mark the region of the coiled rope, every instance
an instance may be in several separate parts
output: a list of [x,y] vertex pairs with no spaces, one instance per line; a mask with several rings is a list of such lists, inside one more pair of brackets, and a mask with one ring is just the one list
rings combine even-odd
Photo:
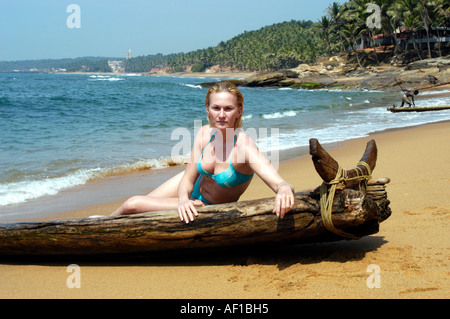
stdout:
[[[354,235],[346,232],[335,227],[332,221],[332,207],[336,189],[337,184],[344,182],[359,180],[364,181],[367,185],[367,180],[371,179],[371,170],[369,166],[366,162],[362,161],[358,163],[356,168],[357,174],[355,177],[349,178],[347,175],[347,171],[340,166],[338,168],[337,173],[335,178],[329,182],[323,182],[320,188],[320,196],[321,216],[325,227],[330,231],[345,238],[350,239],[359,239],[360,237]],[[368,174],[364,176],[363,170],[357,166],[364,166],[367,170]]]

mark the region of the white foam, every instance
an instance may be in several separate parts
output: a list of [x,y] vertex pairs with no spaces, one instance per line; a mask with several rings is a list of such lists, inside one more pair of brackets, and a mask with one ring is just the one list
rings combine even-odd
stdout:
[[[439,111],[423,113],[410,113],[394,114],[386,110],[387,106],[378,106],[351,111],[351,116],[344,118],[337,118],[335,122],[325,123],[310,128],[304,127],[299,129],[287,130],[280,130],[279,136],[268,136],[263,139],[257,139],[258,146],[262,152],[269,152],[294,148],[308,146],[310,138],[316,138],[322,143],[332,143],[339,142],[355,138],[366,137],[375,131],[382,131],[387,129],[407,127],[440,121],[450,119],[450,110]],[[436,101],[434,98],[434,106],[436,102],[444,104],[444,101]]]
[[181,85],[192,88],[197,88],[202,89],[202,86],[198,85],[188,84],[181,84]]
[[439,90],[437,91],[431,91],[419,92],[419,96],[428,95],[433,95],[445,93],[450,93],[450,90]]
[[4,184],[0,184],[0,206],[25,202],[29,200],[49,195],[55,195],[65,189],[72,187],[86,184],[88,181],[126,173],[156,169],[161,169],[176,165],[182,165],[187,164],[190,158],[190,154],[183,156],[176,155],[167,157],[145,159],[130,163],[126,163],[115,166],[103,168],[85,169],[80,169],[75,172],[65,176],[38,180],[29,180]]
[[288,111],[282,112],[277,112],[269,114],[264,114],[261,116],[265,119],[275,119],[287,117],[292,117],[297,115],[297,112],[292,110]]
[[24,202],[28,200],[48,195],[54,195],[66,188],[84,184],[94,176],[97,170],[80,170],[75,173],[67,176],[48,179],[30,181],[26,181],[4,184],[0,185],[0,206]]
[[450,97],[443,97],[439,98],[433,98],[416,101],[415,105],[418,106],[439,106],[450,105]]
[[98,75],[93,75],[89,77],[92,78],[88,81],[121,81],[126,80],[120,77],[113,77],[106,75],[108,76]]

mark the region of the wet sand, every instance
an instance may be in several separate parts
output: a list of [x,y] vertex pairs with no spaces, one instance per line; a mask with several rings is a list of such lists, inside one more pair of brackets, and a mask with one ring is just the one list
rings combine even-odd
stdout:
[[[195,255],[169,255],[157,257],[137,257],[130,259],[89,260],[71,257],[60,260],[0,260],[0,298],[184,298],[188,299],[205,298],[373,298],[448,298],[450,294],[450,234],[450,147],[448,140],[450,133],[450,121],[411,128],[374,133],[371,137],[353,140],[326,147],[330,154],[345,168],[352,168],[359,160],[369,139],[376,139],[379,152],[377,165],[373,173],[373,177],[390,177],[392,181],[387,187],[388,196],[391,201],[392,216],[380,225],[380,233],[355,241],[277,247],[269,250],[219,254]],[[299,191],[320,185],[321,181],[313,167],[309,156],[280,163],[279,173]],[[64,214],[61,218],[84,217],[101,212],[112,212],[121,202],[115,202],[91,206]],[[272,196],[271,190],[257,177],[240,200]],[[69,274],[66,267],[71,264],[79,264],[81,272],[81,288],[68,288],[67,281]],[[380,288],[370,288],[371,279],[370,264],[379,268]]]

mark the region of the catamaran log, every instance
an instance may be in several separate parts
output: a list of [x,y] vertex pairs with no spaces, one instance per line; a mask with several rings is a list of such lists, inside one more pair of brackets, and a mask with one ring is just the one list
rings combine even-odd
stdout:
[[[334,241],[344,239],[325,228],[321,219],[319,193],[318,189],[295,193],[295,207],[281,219],[273,214],[274,198],[268,198],[217,205],[206,206],[198,209],[199,215],[194,222],[188,224],[181,222],[176,210],[140,214],[136,215],[90,219],[76,219],[8,224],[0,224],[0,255],[86,255],[124,253],[148,253],[152,252],[210,248],[218,249],[222,248],[241,247],[248,245],[278,245],[283,244]],[[367,189],[351,188],[346,185],[337,189],[333,204],[332,222],[335,226],[357,236],[364,236],[377,233],[381,222],[389,217],[391,212],[385,186],[390,181],[387,177],[367,181]],[[321,151],[313,156],[316,168],[325,169],[332,175],[333,169],[332,159],[321,147],[317,140],[310,143]],[[373,169],[376,159],[376,142],[370,141],[363,157]]]
[[438,111],[450,109],[450,105],[441,105],[443,106],[439,106],[419,107],[390,107],[386,109],[394,113],[399,112],[419,112],[434,111]]

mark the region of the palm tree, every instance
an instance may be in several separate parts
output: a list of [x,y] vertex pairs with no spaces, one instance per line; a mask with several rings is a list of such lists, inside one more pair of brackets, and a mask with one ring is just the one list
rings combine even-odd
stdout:
[[437,46],[439,56],[442,56],[441,47],[441,43],[439,33],[439,27],[445,27],[449,24],[450,12],[450,4],[445,0],[436,0],[429,3],[430,4],[428,12],[430,21],[430,27],[434,26],[436,31],[438,40],[434,47],[435,50]]
[[319,20],[320,26],[321,28],[326,40],[328,54],[332,55],[331,54],[331,51],[329,37],[331,25],[331,23],[327,16],[322,16],[322,18],[320,22]]
[[420,25],[420,11],[418,11],[418,0],[398,0],[393,3],[390,13],[394,20],[395,19],[399,26],[405,28],[408,32],[408,38],[410,38],[413,44],[415,50],[420,60],[422,58],[418,49],[417,44],[415,38],[415,33],[417,29]]
[[357,49],[358,43],[357,39],[360,38],[363,31],[358,25],[357,23],[346,23],[346,24],[342,26],[340,31],[343,37],[344,37],[349,40],[347,40],[351,45],[351,46],[355,48],[355,53],[357,60],[357,62],[360,68],[364,68],[361,63],[358,53]]
[[[369,4],[369,0],[350,0],[348,3],[348,9],[345,13],[348,20],[353,21],[357,24],[358,28],[355,28],[356,36],[357,39],[364,36],[370,36],[371,40],[375,37],[372,31],[368,26],[366,22],[367,14],[366,10]],[[377,56],[374,41],[372,45],[377,64],[379,64],[378,56]]]
[[391,10],[394,4],[395,0],[374,0],[374,3],[378,5],[380,8],[382,32],[384,33],[393,35],[394,54],[396,57],[401,48],[399,44],[399,39],[398,41],[396,30],[399,25],[399,21],[391,16],[392,11]]
[[421,13],[421,14],[423,21],[423,25],[425,29],[427,37],[427,41],[428,53],[430,59],[432,56],[431,54],[429,29],[430,27],[430,21],[429,12],[428,8],[430,4],[429,4],[428,0],[419,0],[419,6]]
[[331,27],[330,31],[334,32],[337,36],[338,37],[337,41],[337,45],[341,47],[341,51],[345,51],[344,39],[341,34],[340,29],[344,21],[342,17],[343,12],[345,8],[345,6],[341,5],[337,2],[334,2],[330,5],[329,5],[325,11],[327,16],[330,18],[331,26]]

